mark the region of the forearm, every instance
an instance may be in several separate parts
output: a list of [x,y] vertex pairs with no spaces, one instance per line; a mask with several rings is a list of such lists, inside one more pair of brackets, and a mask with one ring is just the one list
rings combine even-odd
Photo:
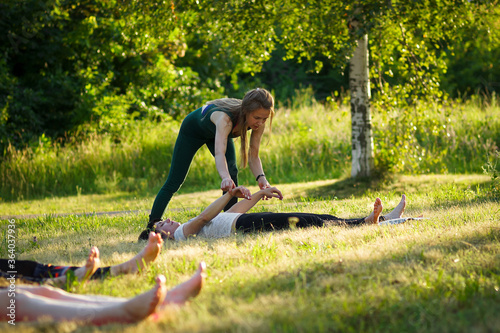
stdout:
[[255,204],[259,202],[264,196],[264,194],[262,190],[252,194],[252,195],[251,199],[243,200],[240,201],[231,207],[227,212],[230,213],[245,213],[255,206]]
[[256,177],[261,174],[265,174],[264,173],[261,160],[259,156],[251,156],[250,154],[248,164],[250,169],[254,175]]
[[227,164],[225,156],[222,154],[218,154],[215,156],[215,160],[216,168],[222,180],[226,178],[230,178],[230,174],[229,173]]
[[205,209],[202,213],[192,220],[185,225],[183,229],[185,237],[192,235],[198,234],[203,227],[210,221],[218,215],[233,196],[228,192],[216,200]]
[[203,217],[209,221],[211,220],[220,213],[231,199],[233,196],[229,193],[231,192],[227,192],[212,203],[199,215]]

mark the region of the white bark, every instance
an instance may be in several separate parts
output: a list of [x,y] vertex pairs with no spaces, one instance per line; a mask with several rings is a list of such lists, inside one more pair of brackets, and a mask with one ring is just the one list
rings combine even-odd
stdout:
[[372,129],[371,121],[370,102],[369,64],[368,51],[368,36],[364,35],[358,42],[358,44],[350,61],[350,80],[351,104],[352,138],[352,166],[351,177],[368,177],[373,169],[374,165]]

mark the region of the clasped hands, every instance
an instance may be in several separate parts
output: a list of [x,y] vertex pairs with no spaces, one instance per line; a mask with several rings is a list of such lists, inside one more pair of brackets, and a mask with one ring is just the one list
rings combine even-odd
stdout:
[[[222,179],[221,186],[221,190],[225,192],[229,192],[234,189],[236,188],[236,186],[232,179],[229,177]],[[266,188],[271,188],[271,186],[264,176],[259,178],[258,183],[260,189],[263,190],[268,189]],[[273,195],[270,196],[266,195],[262,196],[262,200],[267,200],[272,198],[273,197],[277,197]],[[282,197],[282,195],[280,199],[281,201]],[[243,198],[245,197],[241,197],[239,198]],[[280,194],[281,196],[281,191]]]
[[[233,196],[240,198],[244,198],[250,200],[252,197],[250,190],[243,186],[239,186],[230,190],[229,193]],[[263,194],[263,198],[276,198],[282,200],[283,196],[280,190],[275,187],[268,187],[266,188],[259,191],[259,192]]]

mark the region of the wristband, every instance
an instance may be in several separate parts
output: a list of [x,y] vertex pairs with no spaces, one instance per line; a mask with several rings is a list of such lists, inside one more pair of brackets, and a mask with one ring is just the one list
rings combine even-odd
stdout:
[[265,177],[265,174],[260,174],[256,177],[256,181],[258,181],[260,177]]

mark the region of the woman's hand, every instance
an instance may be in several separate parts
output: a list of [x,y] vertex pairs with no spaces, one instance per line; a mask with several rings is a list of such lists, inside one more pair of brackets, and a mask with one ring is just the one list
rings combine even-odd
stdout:
[[236,187],[235,184],[232,179],[228,177],[229,178],[224,178],[221,183],[221,190],[225,192],[227,192]]
[[277,198],[281,200],[283,199],[283,196],[280,190],[275,187],[270,187],[266,188],[261,190],[261,191],[264,195],[265,198],[269,199],[275,197],[273,198]]
[[267,188],[271,187],[264,174],[264,176],[259,177],[258,182],[259,187],[261,190]]
[[229,190],[229,193],[233,196],[240,198],[244,198],[250,200],[251,198],[251,192],[246,187],[242,186],[239,186]]
[[[259,177],[258,180],[258,184],[260,189],[263,190],[267,188],[270,188],[271,186],[267,180],[264,174],[263,176]],[[266,196],[263,197],[262,200],[268,200],[271,198],[266,195]]]

